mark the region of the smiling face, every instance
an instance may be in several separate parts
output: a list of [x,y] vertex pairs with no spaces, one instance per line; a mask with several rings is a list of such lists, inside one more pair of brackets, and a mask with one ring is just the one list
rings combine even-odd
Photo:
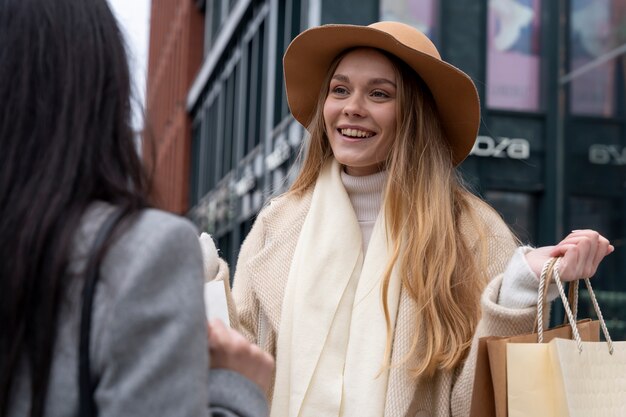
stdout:
[[348,174],[358,176],[373,174],[384,169],[384,165],[395,139],[396,127],[396,72],[390,60],[383,54],[373,49],[359,48],[346,54],[337,67],[330,81],[329,92],[325,100],[323,112],[325,127],[333,153],[338,162],[345,166]]

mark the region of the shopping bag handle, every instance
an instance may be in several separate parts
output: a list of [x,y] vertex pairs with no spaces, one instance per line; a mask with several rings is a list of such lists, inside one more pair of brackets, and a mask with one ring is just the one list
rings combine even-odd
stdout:
[[[581,338],[576,325],[576,319],[575,314],[570,307],[573,298],[577,301],[578,297],[578,285],[576,280],[574,289],[570,288],[570,300],[565,294],[560,277],[559,269],[561,258],[552,258],[544,264],[540,277],[538,293],[537,323],[538,333],[538,342],[543,344],[543,333],[544,329],[543,320],[543,307],[545,300],[546,286],[552,278],[556,284],[575,340],[576,340],[579,352],[583,350]],[[594,292],[588,278],[584,280],[608,346],[610,354],[613,354],[613,344]],[[577,302],[574,304],[576,310],[577,308]]]
[[[547,309],[549,305],[547,298],[548,288],[549,288],[548,284],[552,279],[552,273],[554,264],[558,258],[552,258],[544,264],[540,277],[540,282],[537,306],[538,306],[538,309]],[[578,307],[579,287],[579,281],[577,280],[569,283],[568,288],[568,302],[572,309],[573,315],[576,320]],[[542,321],[536,321],[532,332],[538,332],[539,327],[542,326],[543,320],[543,310],[538,312],[538,319]],[[562,324],[569,324],[567,315],[564,315]]]

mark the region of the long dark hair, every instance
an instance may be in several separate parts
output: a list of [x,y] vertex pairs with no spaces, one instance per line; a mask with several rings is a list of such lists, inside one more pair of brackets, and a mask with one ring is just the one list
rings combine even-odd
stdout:
[[26,363],[31,377],[31,417],[42,416],[47,392],[58,313],[69,278],[66,272],[73,236],[87,207],[96,200],[105,201],[120,207],[130,216],[147,205],[147,182],[141,165],[131,121],[129,68],[122,35],[105,0],[0,0],[0,163],[0,416],[6,416],[19,364]]

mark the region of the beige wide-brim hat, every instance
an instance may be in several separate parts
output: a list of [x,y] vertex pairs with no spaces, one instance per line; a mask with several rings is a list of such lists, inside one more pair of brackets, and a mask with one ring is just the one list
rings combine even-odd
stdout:
[[423,80],[433,95],[444,130],[453,151],[453,162],[456,166],[465,159],[471,150],[477,135],[480,118],[480,107],[479,98],[475,85],[468,75],[457,68],[443,61],[433,43],[420,31],[406,24],[395,22],[378,22],[368,26],[340,25],[331,24],[309,29],[297,36],[289,45],[283,58],[287,98],[292,115],[304,126],[308,127],[315,112],[315,106],[328,70],[335,57],[347,49],[358,47],[370,47],[379,49],[394,55],[409,65]]

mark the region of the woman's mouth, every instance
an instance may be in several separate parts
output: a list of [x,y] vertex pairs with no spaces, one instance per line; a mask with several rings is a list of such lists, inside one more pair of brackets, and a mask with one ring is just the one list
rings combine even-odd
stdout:
[[350,128],[347,128],[343,129],[337,129],[340,134],[346,137],[351,138],[357,138],[361,139],[365,138],[369,138],[375,135],[375,133],[374,132],[357,129]]

